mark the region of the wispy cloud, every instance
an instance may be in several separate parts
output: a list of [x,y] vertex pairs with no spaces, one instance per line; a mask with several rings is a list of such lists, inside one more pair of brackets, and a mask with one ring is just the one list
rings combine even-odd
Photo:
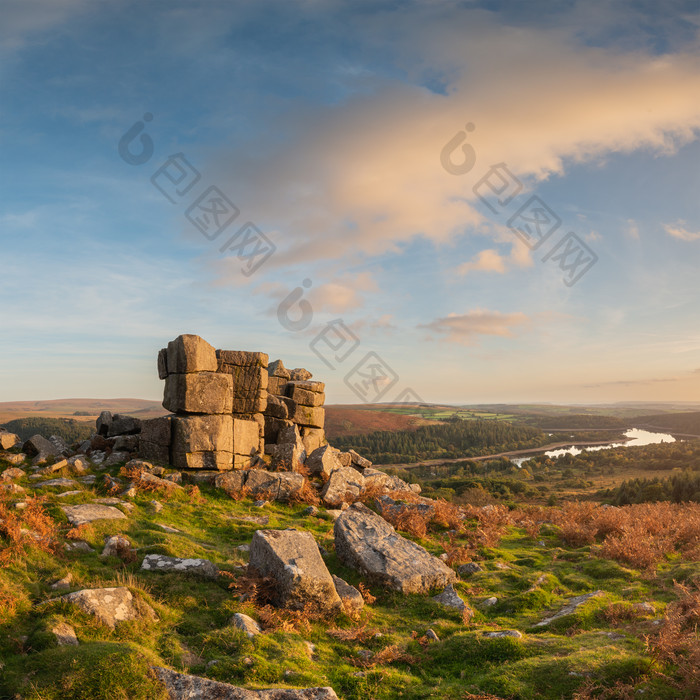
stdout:
[[675,238],[689,242],[700,240],[700,231],[691,231],[686,228],[687,225],[685,221],[680,220],[674,224],[666,224],[664,227],[666,233]]
[[525,326],[530,322],[530,318],[522,312],[504,313],[480,309],[476,309],[463,314],[450,314],[445,317],[439,318],[427,324],[422,324],[418,326],[432,331],[442,339],[450,342],[468,345],[476,344],[480,336],[514,337],[514,329]]

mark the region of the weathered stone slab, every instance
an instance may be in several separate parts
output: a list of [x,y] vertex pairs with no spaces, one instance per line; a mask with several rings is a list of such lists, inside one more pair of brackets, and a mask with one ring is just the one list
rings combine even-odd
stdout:
[[399,535],[389,523],[362,504],[357,503],[341,513],[335,522],[334,529],[336,554],[343,563],[363,573],[372,579],[404,593],[425,593],[437,587],[444,587],[456,579],[455,572],[419,545]]
[[114,507],[100,504],[82,504],[78,505],[61,506],[61,508],[66,514],[70,523],[75,527],[98,520],[115,520],[126,519],[126,515],[120,510]]
[[341,601],[332,578],[322,558],[317,545],[311,533],[294,530],[257,530],[253,536],[250,548],[250,567],[262,575],[272,578],[275,583],[275,605],[296,609],[303,609],[308,604],[322,611],[330,613],[340,611]]
[[286,385],[288,380],[282,377],[274,376],[270,376],[268,380],[268,389],[267,387],[268,394],[279,395],[285,395],[286,389]]
[[172,463],[177,468],[227,470],[232,468],[233,460],[233,420],[230,416],[222,415],[204,415],[200,416],[177,416],[172,419],[173,427],[173,435],[171,451]]
[[235,454],[247,456],[251,456],[259,451],[260,441],[259,426],[257,422],[250,420],[245,420],[234,418],[232,420],[232,433],[233,437],[232,450]]
[[309,381],[312,377],[312,373],[307,370],[303,368],[296,368],[291,370],[290,371],[290,379],[294,381]]
[[266,417],[265,419],[264,432],[264,440],[265,444],[277,444],[280,432],[285,428],[294,424],[289,420]]
[[65,622],[63,621],[56,621],[49,625],[50,630],[54,635],[58,646],[78,646],[79,644],[74,628]]
[[[299,382],[289,382],[286,387],[287,396],[298,404],[313,407],[323,406],[325,402],[325,393],[312,391],[302,387]],[[308,382],[308,384],[317,384],[314,382]]]
[[219,574],[219,568],[209,560],[197,558],[178,558],[157,554],[148,554],[144,559],[141,566],[141,570],[163,572],[169,572],[192,573],[207,578],[216,579]]
[[198,335],[185,334],[168,343],[166,364],[168,374],[179,374],[201,372],[216,372],[218,364],[215,349]]
[[250,366],[259,367],[267,369],[269,357],[265,352],[256,352],[236,350],[220,350],[216,350],[216,355],[219,366],[224,365],[228,365],[241,366],[245,367]]
[[365,486],[365,481],[363,476],[356,470],[349,467],[343,467],[341,466],[333,471],[324,486],[321,492],[321,496],[325,504],[332,507],[340,506],[343,503],[351,503],[357,500],[361,494]]
[[291,379],[287,385],[287,395],[293,398],[292,394],[293,394],[295,390],[302,390],[314,393],[323,394],[325,391],[325,383],[320,381],[300,380]]
[[215,414],[231,414],[233,406],[233,385],[231,375],[212,372],[199,372],[188,374],[171,374],[166,378],[163,403],[163,407],[174,413]]
[[114,629],[119,623],[143,618],[156,619],[155,613],[151,607],[143,601],[135,599],[131,592],[125,587],[114,587],[116,588],[86,589],[65,595],[57,599],[72,603],[88,614],[93,615],[110,629]]
[[363,457],[353,449],[349,449],[348,452],[351,458],[352,467],[353,466],[361,470],[362,470],[372,467],[372,462],[369,460]]
[[410,485],[399,478],[385,473],[379,470],[368,468],[363,471],[366,488],[378,493],[402,492],[407,493],[415,493]]
[[319,428],[323,428],[325,419],[325,409],[321,407],[313,407],[298,405],[297,403],[293,416],[290,417],[294,422],[300,425]]
[[268,396],[264,391],[257,395],[238,396],[234,394],[232,401],[232,413],[261,413],[265,411],[267,407]]
[[140,456],[144,459],[155,462],[168,463],[170,459],[170,446],[172,438],[172,420],[173,416],[164,416],[156,418],[142,421],[141,431],[138,449]]
[[15,467],[11,467],[3,471],[0,477],[0,481],[11,481],[15,479],[19,479],[25,477],[25,472],[21,469]]
[[264,411],[265,415],[275,418],[282,419],[287,419],[289,415],[287,404],[279,397],[272,394],[268,394],[266,407]]
[[55,479],[52,479],[35,484],[35,488],[55,488],[59,487],[68,488],[74,488],[78,487],[78,483],[76,481],[66,478],[59,478]]
[[159,379],[164,379],[168,376],[167,359],[167,348],[164,348],[159,351],[157,361],[157,367],[158,371]]
[[112,437],[124,435],[131,435],[139,433],[141,430],[141,420],[132,416],[118,414],[114,414],[111,421],[108,426],[107,431],[107,436]]
[[336,694],[331,687],[324,687],[300,689],[272,689],[254,690],[238,687],[204,678],[180,673],[167,669],[153,666],[152,668],[158,679],[165,687],[171,700],[339,700]]

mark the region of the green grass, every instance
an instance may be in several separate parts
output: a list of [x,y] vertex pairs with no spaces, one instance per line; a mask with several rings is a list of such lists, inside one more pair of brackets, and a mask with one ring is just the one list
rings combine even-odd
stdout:
[[[269,517],[266,528],[296,527],[309,530],[330,555],[325,559],[330,571],[357,585],[362,577],[340,564],[333,551],[332,519],[302,516],[303,505],[272,504],[260,509],[249,500],[235,502],[214,488],[201,487],[204,503],[191,502],[185,495],[162,501],[165,508],[156,515],[149,504],[154,494],[137,495],[129,520],[94,523],[83,537],[96,551],[47,554],[34,549],[0,570],[0,607],[7,596],[15,602],[14,610],[0,609],[0,697],[57,700],[160,698],[165,695],[147,670],[152,663],[250,688],[332,686],[344,700],[403,698],[463,698],[465,692],[494,694],[504,698],[570,698],[588,681],[610,687],[620,680],[645,689],[645,697],[677,698],[679,691],[649,675],[656,668],[645,650],[643,635],[653,631],[652,618],[611,626],[600,611],[611,602],[653,602],[660,612],[673,597],[672,579],[689,581],[700,574],[700,564],[675,558],[651,574],[594,557],[589,547],[563,547],[554,528],[543,527],[537,542],[517,528],[510,528],[497,547],[481,548],[478,557],[485,570],[454,585],[476,612],[468,626],[457,613],[443,609],[427,596],[401,594],[369,586],[377,601],[366,607],[359,623],[342,616],[335,624],[348,630],[358,625],[376,631],[360,641],[344,641],[329,634],[328,624],[317,622],[297,631],[268,631],[251,641],[228,623],[235,611],[257,616],[255,606],[239,600],[229,588],[248,556],[239,550],[261,525],[245,518]],[[72,589],[125,585],[155,609],[159,621],[127,623],[111,631],[65,602],[36,606],[58,595],[49,585],[70,571],[74,578]],[[184,575],[139,571],[146,553],[208,558],[230,575],[211,582]],[[606,594],[545,629],[533,625],[571,597],[599,589]],[[124,533],[138,551],[134,562],[99,557],[106,534]],[[48,627],[58,619],[72,624],[80,641],[79,647],[57,647]],[[392,662],[365,668],[358,653],[365,648],[375,653],[395,644],[403,656]],[[68,525],[57,504],[89,502],[100,489],[64,499],[49,494],[49,509],[66,533]],[[513,628],[524,633],[523,639],[486,639],[484,631]],[[443,552],[444,538],[435,533],[420,542],[436,555]],[[417,641],[431,627],[441,640],[424,646]],[[181,533],[164,533],[158,523],[176,527]],[[483,608],[484,599],[496,595],[498,604]],[[28,488],[32,482],[26,478],[19,483]],[[316,646],[312,656],[307,642]]]

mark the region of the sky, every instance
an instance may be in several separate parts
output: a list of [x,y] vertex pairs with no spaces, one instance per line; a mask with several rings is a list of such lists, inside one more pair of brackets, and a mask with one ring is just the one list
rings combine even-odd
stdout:
[[304,366],[327,384],[327,403],[415,400],[440,403],[535,402],[697,401],[700,397],[700,140],[700,4],[696,1],[583,2],[294,0],[178,1],[0,0],[0,402],[75,397],[159,399],[156,351],[181,333],[198,333],[217,348],[263,351],[291,367]]

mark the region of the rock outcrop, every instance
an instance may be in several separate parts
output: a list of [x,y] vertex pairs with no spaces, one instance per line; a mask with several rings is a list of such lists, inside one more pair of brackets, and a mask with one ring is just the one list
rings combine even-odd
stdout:
[[437,587],[443,588],[456,579],[455,572],[419,545],[397,534],[391,525],[378,515],[362,504],[355,504],[342,512],[335,522],[334,529],[336,554],[343,563],[359,571],[374,580],[403,593],[426,593]]

